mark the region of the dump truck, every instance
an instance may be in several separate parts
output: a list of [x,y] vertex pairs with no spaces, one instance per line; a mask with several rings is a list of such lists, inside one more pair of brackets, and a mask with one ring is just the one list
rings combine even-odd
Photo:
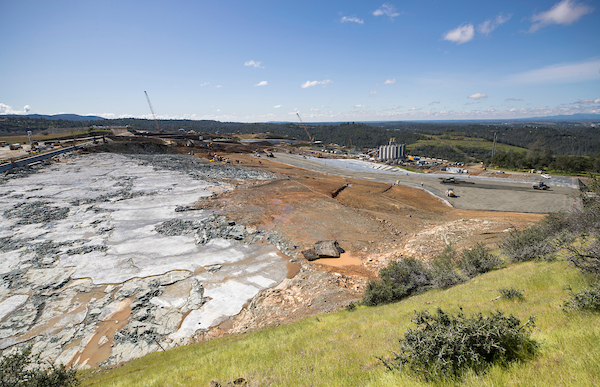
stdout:
[[545,183],[543,181],[539,181],[539,182],[534,183],[532,187],[537,190],[545,190],[549,189],[549,186]]

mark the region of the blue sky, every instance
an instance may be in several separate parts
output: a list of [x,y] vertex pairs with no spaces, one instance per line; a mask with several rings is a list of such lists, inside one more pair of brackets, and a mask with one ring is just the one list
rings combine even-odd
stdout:
[[147,90],[157,117],[247,122],[296,121],[298,111],[305,122],[512,118],[581,113],[600,113],[600,2],[587,0],[540,1],[532,0],[494,2],[480,1],[257,1],[70,1],[0,0],[0,107],[0,114],[47,114],[70,113],[108,117],[151,117],[143,91]]

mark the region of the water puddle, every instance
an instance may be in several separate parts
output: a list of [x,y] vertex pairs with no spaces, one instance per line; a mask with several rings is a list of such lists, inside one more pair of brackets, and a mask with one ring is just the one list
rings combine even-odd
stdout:
[[313,263],[329,266],[335,267],[350,266],[358,266],[362,265],[362,261],[348,252],[344,252],[346,253],[341,253],[339,258],[322,258],[315,261]]
[[294,277],[299,273],[301,269],[301,265],[296,263],[288,262],[286,264],[287,272],[286,279],[290,279]]
[[[37,325],[22,335],[17,337],[15,343],[27,341],[36,336],[41,335],[48,335],[58,332],[66,326],[73,323],[78,323],[85,318],[87,311],[87,304],[93,299],[98,299],[103,297],[106,286],[102,286],[96,288],[89,292],[85,292],[79,293],[71,299],[70,305],[73,307],[67,311],[60,310],[60,308],[55,310],[58,316],[51,318],[44,323]],[[52,308],[51,304],[48,308]]]
[[114,334],[121,329],[128,323],[131,310],[132,297],[122,300],[118,306],[116,311],[106,317],[99,324],[94,335],[90,340],[84,349],[80,353],[75,355],[72,364],[87,365],[94,367],[98,367],[100,363],[106,360],[110,357],[114,341]]

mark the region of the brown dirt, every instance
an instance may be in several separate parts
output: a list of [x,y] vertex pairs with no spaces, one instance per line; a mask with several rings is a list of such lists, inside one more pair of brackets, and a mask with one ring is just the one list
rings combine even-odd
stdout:
[[[275,232],[294,248],[292,252],[301,268],[298,273],[275,288],[264,291],[239,315],[234,317],[226,324],[205,333],[199,340],[290,322],[314,314],[336,309],[360,298],[368,279],[375,278],[380,268],[401,256],[412,256],[428,261],[451,242],[459,251],[481,242],[495,250],[501,238],[512,227],[521,228],[538,221],[545,216],[539,214],[460,210],[452,208],[433,196],[413,188],[323,174],[279,163],[266,157],[256,158],[246,154],[224,155],[239,160],[246,166],[274,173],[280,178],[267,182],[243,182],[235,190],[202,200],[198,205],[204,208],[219,208],[231,219],[241,224]],[[317,261],[307,262],[299,252],[310,247],[318,240],[334,239],[355,259],[352,265],[340,266]]]

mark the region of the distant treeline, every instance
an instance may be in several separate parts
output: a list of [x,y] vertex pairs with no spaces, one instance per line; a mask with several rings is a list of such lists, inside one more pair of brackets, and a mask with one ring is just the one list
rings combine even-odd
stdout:
[[[485,139],[493,142],[495,132],[498,142],[530,149],[542,149],[549,148],[553,156],[591,156],[595,158],[600,151],[600,129],[593,127],[564,123],[526,124],[520,122],[489,124],[477,124],[470,122],[405,122],[353,123],[347,122],[332,124],[308,124],[307,128],[313,138],[327,144],[330,143],[361,148],[370,148],[388,143],[390,137],[395,137],[398,143],[412,144],[423,138],[422,134],[446,134]],[[208,120],[159,120],[159,128],[164,131],[191,130],[201,133],[233,134],[262,133],[308,141],[308,137],[303,127],[295,123],[245,123],[223,122]],[[77,128],[83,125],[122,126],[128,125],[135,130],[157,131],[153,120],[131,118],[82,122],[78,121],[37,119],[28,117],[3,117],[0,121],[0,134],[25,134],[28,129],[38,133],[53,128]],[[482,161],[491,157],[490,151],[482,148],[470,147],[460,148],[461,154],[451,147],[437,146],[420,146],[418,152],[425,156],[464,161],[466,155],[468,159]],[[528,156],[519,156],[515,154],[504,156],[498,154],[494,162],[505,163],[498,158],[504,157],[508,160],[515,160],[514,165],[542,165],[537,161]]]
[[600,153],[594,156],[581,156],[563,155],[555,157],[551,156],[547,156],[534,152],[529,151],[527,152],[513,152],[496,154],[488,162],[501,168],[518,169],[554,170],[564,173],[577,174],[593,172],[594,173],[600,173]]

